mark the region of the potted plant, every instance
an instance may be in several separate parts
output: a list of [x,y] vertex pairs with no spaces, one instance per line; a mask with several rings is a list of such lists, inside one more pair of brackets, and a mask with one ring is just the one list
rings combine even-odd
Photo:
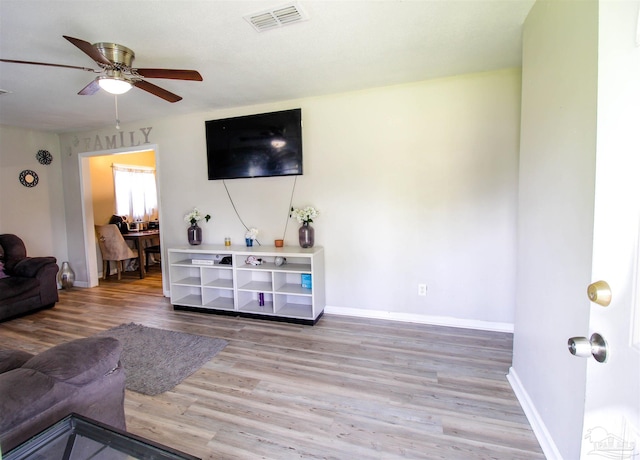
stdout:
[[188,213],[184,216],[184,221],[191,224],[188,230],[188,240],[190,245],[200,245],[202,242],[202,229],[198,226],[198,222],[202,220],[208,222],[211,218],[210,214],[203,215],[195,206],[193,210]]
[[245,234],[245,238],[246,246],[248,247],[252,247],[253,245],[253,241],[256,239],[259,232],[257,228],[248,228]]
[[315,240],[315,233],[314,228],[310,225],[315,217],[317,217],[319,213],[313,206],[307,206],[306,207],[297,209],[291,208],[291,217],[295,217],[298,223],[302,224],[299,230],[299,243],[302,248],[308,248],[313,247]]

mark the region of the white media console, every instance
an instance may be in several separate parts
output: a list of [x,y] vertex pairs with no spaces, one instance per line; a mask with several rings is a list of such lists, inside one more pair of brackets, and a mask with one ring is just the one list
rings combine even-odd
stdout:
[[[246,247],[242,246],[204,245],[168,249],[171,301],[175,309],[186,309],[207,312],[249,316],[314,325],[323,313],[325,305],[324,274],[324,252],[322,247],[309,248],[262,246]],[[246,262],[250,255],[262,262],[258,266]],[[280,258],[287,259],[283,264]]]

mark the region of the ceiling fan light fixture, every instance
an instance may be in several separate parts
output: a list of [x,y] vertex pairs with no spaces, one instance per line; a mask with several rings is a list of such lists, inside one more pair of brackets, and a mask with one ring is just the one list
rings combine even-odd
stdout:
[[106,77],[99,77],[98,82],[99,86],[103,89],[111,94],[118,95],[123,94],[127,92],[132,88],[132,84],[130,82],[123,78],[104,76]]

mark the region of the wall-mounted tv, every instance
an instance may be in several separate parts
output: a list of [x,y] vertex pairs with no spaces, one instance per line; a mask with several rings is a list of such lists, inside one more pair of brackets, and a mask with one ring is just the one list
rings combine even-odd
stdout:
[[301,108],[289,110],[207,121],[205,121],[208,170],[208,180],[297,175],[303,174],[302,140],[302,129]]

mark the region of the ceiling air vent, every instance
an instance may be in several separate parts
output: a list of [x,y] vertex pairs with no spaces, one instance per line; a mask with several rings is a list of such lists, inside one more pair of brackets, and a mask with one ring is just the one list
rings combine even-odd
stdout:
[[294,2],[274,8],[249,15],[243,17],[259,32],[281,27],[303,21],[308,19],[307,15],[298,3]]

